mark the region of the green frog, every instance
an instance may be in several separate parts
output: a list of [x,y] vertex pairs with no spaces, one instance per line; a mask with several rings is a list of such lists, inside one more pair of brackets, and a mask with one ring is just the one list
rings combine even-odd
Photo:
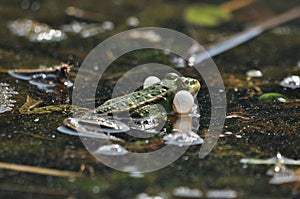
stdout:
[[193,98],[197,94],[200,88],[200,84],[198,80],[187,77],[181,77],[174,73],[169,73],[161,80],[148,87],[125,95],[108,100],[93,110],[85,111],[74,114],[75,117],[65,119],[64,122],[65,127],[59,127],[58,130],[65,133],[74,134],[76,133],[70,133],[70,130],[78,130],[78,135],[90,136],[92,137],[97,134],[101,137],[104,136],[103,132],[113,133],[116,132],[125,132],[131,129],[127,124],[133,121],[135,124],[142,125],[148,125],[152,126],[149,121],[153,121],[159,118],[161,118],[174,111],[174,105],[173,101],[176,93],[183,90],[188,92]]

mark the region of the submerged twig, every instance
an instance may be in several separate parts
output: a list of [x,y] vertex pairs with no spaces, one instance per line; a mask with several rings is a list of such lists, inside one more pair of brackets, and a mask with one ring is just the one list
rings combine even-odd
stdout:
[[[67,198],[67,196],[71,195],[71,192],[67,190],[63,190],[48,188],[46,188],[38,186],[29,186],[31,187],[26,186],[13,184],[14,185],[8,184],[1,184],[0,191],[2,193],[6,191],[7,192],[12,192],[16,193],[16,192],[35,194],[53,196],[65,196],[63,197]],[[23,197],[24,199],[24,196]]]
[[3,169],[13,170],[15,171],[32,173],[44,175],[58,176],[61,177],[82,177],[82,173],[78,172],[66,171],[58,170],[54,169],[44,168],[32,166],[22,165],[14,164],[10,163],[0,162],[0,168]]
[[31,98],[27,95],[26,102],[20,107],[19,112],[22,114],[39,114],[50,113],[58,111],[62,111],[71,110],[71,108],[69,105],[65,104],[57,105],[53,105],[41,107],[36,107],[39,105],[44,102],[41,100],[35,100]]
[[209,58],[220,54],[239,45],[248,41],[258,36],[264,32],[279,25],[300,17],[300,7],[296,7],[296,8],[290,10],[284,13],[267,20],[266,21],[259,24],[240,33],[234,35],[227,39],[227,40],[219,42],[210,46],[209,46],[207,50],[201,50],[200,52],[196,52],[192,55],[190,56],[189,61],[190,65],[198,64],[204,61]]

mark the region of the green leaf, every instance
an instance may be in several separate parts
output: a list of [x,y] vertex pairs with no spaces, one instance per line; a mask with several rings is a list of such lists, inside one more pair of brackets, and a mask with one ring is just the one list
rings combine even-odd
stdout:
[[284,102],[288,101],[288,98],[285,96],[279,93],[266,93],[262,94],[260,97],[259,95],[259,100],[265,102],[270,102],[277,101]]
[[195,6],[194,4],[194,6],[190,6],[185,9],[185,11],[184,16],[186,21],[192,24],[203,26],[218,26],[221,22],[228,21],[231,17],[231,15],[229,11],[225,10],[220,7],[216,6],[208,5]]

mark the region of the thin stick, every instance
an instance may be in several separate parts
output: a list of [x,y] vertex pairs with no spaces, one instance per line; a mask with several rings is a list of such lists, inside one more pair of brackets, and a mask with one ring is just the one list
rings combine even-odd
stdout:
[[241,44],[246,42],[258,36],[264,32],[279,25],[300,17],[300,7],[296,7],[296,8],[290,10],[284,13],[274,17],[253,27],[246,30],[240,33],[234,35],[229,38],[225,41],[222,41],[218,43],[211,45],[206,51],[202,51],[195,53],[191,56],[189,60],[191,64],[197,64],[203,62],[203,61],[212,57],[220,54]]
[[257,0],[233,0],[222,4],[221,7],[221,8],[230,12],[237,10],[246,6],[256,1]]
[[64,177],[82,177],[82,173],[78,172],[65,171],[53,169],[43,168],[32,166],[20,165],[8,163],[0,162],[0,168],[3,169],[13,170],[15,171],[33,173],[38,174],[55,176]]

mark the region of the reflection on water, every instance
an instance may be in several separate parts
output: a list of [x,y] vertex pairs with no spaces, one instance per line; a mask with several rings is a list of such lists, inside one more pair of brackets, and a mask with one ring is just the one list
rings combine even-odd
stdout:
[[109,145],[104,145],[98,148],[94,153],[97,154],[98,154],[98,153],[102,155],[115,156],[124,155],[128,153],[128,151],[120,145],[116,144],[113,144]]
[[46,24],[40,23],[32,20],[26,19],[22,19],[24,20],[18,20],[10,22],[8,25],[9,28],[12,33],[21,37],[27,37],[29,41],[34,42],[58,42],[62,40],[66,39],[66,37],[65,33],[60,30],[53,29],[51,28]]

